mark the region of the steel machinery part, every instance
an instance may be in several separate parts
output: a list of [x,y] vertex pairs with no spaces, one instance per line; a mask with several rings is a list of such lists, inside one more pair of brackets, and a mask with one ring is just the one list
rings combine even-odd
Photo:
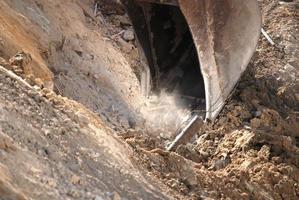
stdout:
[[[239,80],[246,68],[256,48],[261,28],[261,16],[259,7],[256,0],[122,0],[132,21],[136,35],[142,63],[144,69],[141,78],[144,94],[148,95],[150,91],[156,91],[164,87],[170,91],[175,91],[175,88],[181,88],[181,91],[188,91],[183,95],[194,96],[205,99],[205,119],[214,120],[222,109],[227,99]],[[180,82],[179,86],[175,85]]]

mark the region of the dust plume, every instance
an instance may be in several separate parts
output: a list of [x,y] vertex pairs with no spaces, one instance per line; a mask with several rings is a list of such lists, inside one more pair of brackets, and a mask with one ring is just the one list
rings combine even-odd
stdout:
[[143,116],[145,120],[145,126],[147,130],[151,132],[151,134],[158,136],[164,139],[168,139],[172,137],[177,129],[179,128],[181,124],[189,118],[191,114],[190,110],[185,107],[178,96],[164,92],[160,92],[162,93],[158,95],[153,95],[147,98],[144,104],[140,107],[140,111]]

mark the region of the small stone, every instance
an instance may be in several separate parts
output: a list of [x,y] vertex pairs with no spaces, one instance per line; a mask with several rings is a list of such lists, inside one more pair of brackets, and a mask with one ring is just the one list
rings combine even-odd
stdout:
[[262,115],[262,111],[259,110],[254,113],[255,117],[260,117]]
[[47,99],[51,99],[55,97],[54,92],[50,92],[45,95],[45,96]]
[[42,93],[45,95],[51,92],[52,91],[46,88],[44,88],[43,90],[42,88]]
[[52,180],[48,180],[48,182],[47,182],[49,186],[53,188],[57,187],[57,183],[56,182]]
[[126,53],[130,53],[134,48],[134,46],[128,42],[127,42],[123,39],[120,37],[118,37],[117,41],[122,51],[124,51]]
[[123,39],[127,41],[131,41],[135,39],[135,36],[133,31],[131,30],[126,30],[123,34]]
[[73,175],[70,180],[72,184],[79,184],[81,180],[79,179],[81,178],[76,175]]
[[202,157],[206,159],[207,158],[211,155],[207,152],[200,150],[199,152]]
[[82,113],[78,111],[78,112],[75,113],[75,115],[80,126],[83,127],[87,125],[88,123],[89,125],[89,120],[87,116],[86,116]]
[[27,74],[29,75],[25,75],[25,81],[31,85],[35,85],[34,80],[34,75],[32,74]]
[[215,161],[212,168],[216,170],[219,170],[224,168],[231,163],[231,160],[229,156],[227,156],[227,157],[219,159]]
[[66,194],[71,197],[76,198],[77,198],[77,199],[81,197],[80,193],[78,193],[80,192],[74,189],[70,189],[69,192],[68,190]]
[[21,69],[15,69],[14,72],[18,75],[22,74],[23,72],[23,70]]
[[262,158],[266,160],[269,160],[270,156],[270,147],[266,145],[262,146],[262,147],[258,153],[258,157]]
[[39,94],[37,92],[33,90],[29,90],[28,92],[28,96],[32,98],[33,98],[37,95]]
[[43,88],[43,84],[44,85],[42,80],[39,78],[35,78],[34,81],[35,85],[41,88]]
[[37,95],[36,95],[33,97],[36,102],[41,102],[42,98],[38,93]]

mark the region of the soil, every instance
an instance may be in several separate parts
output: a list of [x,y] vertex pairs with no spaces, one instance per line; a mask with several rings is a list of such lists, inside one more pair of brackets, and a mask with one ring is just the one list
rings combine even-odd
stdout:
[[138,199],[299,199],[299,75],[299,1],[259,0],[262,9],[263,27],[276,44],[272,46],[265,37],[261,36],[255,55],[225,107],[215,122],[208,122],[199,130],[193,142],[179,146],[175,152],[166,152],[164,147],[171,137],[167,132],[169,126],[162,126],[164,121],[155,122],[155,114],[148,119],[142,110],[147,103],[140,91],[139,80],[140,64],[130,21],[118,1],[97,0],[98,10],[94,11],[94,1],[63,1],[5,0],[0,2],[0,94],[0,199]]

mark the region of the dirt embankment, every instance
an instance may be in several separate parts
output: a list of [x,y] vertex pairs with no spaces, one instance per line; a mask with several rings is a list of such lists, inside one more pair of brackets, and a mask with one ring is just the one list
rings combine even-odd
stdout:
[[[176,152],[171,153],[163,151],[163,142],[144,130],[134,109],[142,102],[137,77],[139,64],[134,39],[130,35],[131,27],[123,9],[111,1],[97,0],[99,7],[95,17],[93,11],[93,1],[67,1],[63,4],[59,1],[1,1],[0,20],[11,22],[0,24],[4,29],[0,36],[5,46],[0,49],[1,56],[7,59],[19,51],[24,51],[32,55],[20,54],[25,62],[16,62],[16,58],[9,61],[1,60],[2,64],[34,85],[44,86],[44,77],[34,73],[29,78],[24,72],[31,63],[35,63],[39,54],[48,67],[54,74],[53,83],[56,92],[80,102],[92,112],[75,102],[58,96],[47,90],[32,89],[1,73],[0,120],[0,192],[4,195],[4,199],[120,199],[255,199],[298,199],[299,195],[299,85],[298,78],[299,68],[298,1],[261,0],[264,28],[276,43],[272,47],[265,38],[261,37],[256,53],[235,91],[217,120],[199,130],[197,139],[194,143],[178,147]],[[12,40],[13,31],[6,24],[12,24],[23,33],[30,35],[30,50],[20,38]],[[29,71],[44,70],[40,62],[41,68],[29,67]]]
[[139,86],[138,80],[124,55],[120,52],[120,48],[105,34],[106,30],[106,22],[101,22],[101,16],[94,17],[93,5],[94,1],[66,1],[62,4],[59,0],[51,1],[42,0],[38,2],[31,0],[22,1],[15,0],[11,1],[1,1],[1,17],[0,15],[2,29],[0,37],[3,42],[1,44],[1,55],[7,60],[18,52],[23,51],[30,54],[32,59],[31,66],[34,77],[42,80],[45,87],[50,89],[54,88],[57,93],[75,100],[83,104],[90,109],[97,113],[114,128],[119,130],[123,127],[128,128],[137,124],[134,109],[130,109],[140,103]]
[[22,79],[0,66],[0,171],[0,200],[31,199],[139,199],[169,199],[168,188],[163,189],[162,184],[147,176],[131,161],[132,151],[125,143],[116,137],[112,129],[108,128],[99,117],[78,103],[57,95],[49,90],[31,86]]

